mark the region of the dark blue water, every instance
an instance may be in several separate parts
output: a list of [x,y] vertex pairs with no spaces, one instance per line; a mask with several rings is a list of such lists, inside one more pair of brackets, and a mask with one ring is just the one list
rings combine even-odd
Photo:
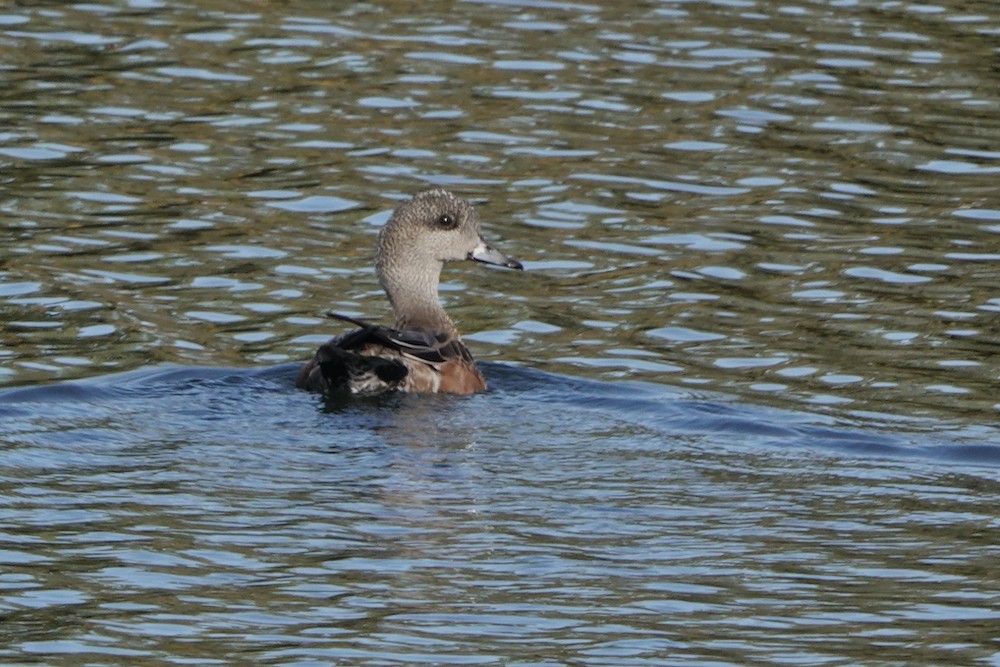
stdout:
[[258,369],[158,367],[79,382],[7,390],[0,394],[0,658],[46,664],[149,663],[183,661],[295,665],[376,664],[660,665],[665,664],[967,664],[997,661],[1000,590],[995,570],[1000,501],[1000,443],[972,433],[937,434],[782,411],[653,384],[596,382],[488,362],[489,393],[469,397],[397,396],[330,403],[293,388],[296,365]]
[[828,415],[789,411],[742,403],[726,395],[641,382],[601,382],[553,374],[495,362],[485,362],[491,392],[474,397],[388,395],[383,397],[328,400],[294,389],[298,363],[261,369],[161,367],[54,385],[10,389],[0,392],[0,418],[11,443],[74,447],[83,444],[92,455],[115,455],[118,443],[178,439],[188,444],[222,447],[244,444],[251,447],[339,444],[345,446],[358,439],[386,446],[423,443],[471,446],[495,439],[509,447],[541,435],[571,442],[608,436],[610,430],[640,443],[653,438],[658,444],[688,438],[711,441],[718,447],[761,446],[817,450],[829,454],[917,458],[991,465],[1000,464],[1000,435],[988,428],[948,430],[946,424],[879,415],[868,422],[838,420]]

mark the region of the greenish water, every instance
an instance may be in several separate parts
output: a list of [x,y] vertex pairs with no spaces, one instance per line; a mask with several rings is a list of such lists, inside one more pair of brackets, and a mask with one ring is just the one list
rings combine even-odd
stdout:
[[[0,7],[0,512],[0,659],[19,664],[587,664],[998,664],[997,438],[1000,107],[995,68],[1000,22],[992,2],[572,2],[286,3],[136,0],[116,3],[19,3]],[[331,309],[385,321],[389,309],[370,269],[374,235],[397,202],[432,183],[477,201],[488,236],[527,266],[524,274],[450,265],[443,279],[443,297],[494,389],[467,399],[401,397],[331,406],[291,388],[295,365],[341,328],[322,314]]]
[[991,3],[964,3],[960,9],[904,4],[655,3],[634,5],[433,3],[416,12],[363,3],[332,11],[325,4],[202,3],[196,5],[40,5],[4,13],[5,73],[2,200],[4,383],[17,384],[93,375],[159,360],[201,364],[266,364],[300,359],[336,328],[318,316],[330,306],[383,317],[387,309],[370,270],[372,235],[398,200],[433,182],[480,201],[489,232],[531,269],[520,277],[456,267],[446,275],[446,299],[480,355],[603,379],[626,377],[733,391],[763,402],[992,421],[996,413],[996,274],[1000,209],[995,196],[1000,131],[993,71],[998,26]]

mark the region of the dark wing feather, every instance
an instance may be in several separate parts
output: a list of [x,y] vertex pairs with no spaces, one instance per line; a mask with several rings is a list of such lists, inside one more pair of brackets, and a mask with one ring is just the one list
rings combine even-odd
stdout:
[[361,393],[381,392],[395,388],[406,379],[409,371],[401,359],[376,356],[367,356],[341,348],[337,339],[333,339],[319,347],[312,359],[300,370],[296,385],[300,388],[323,393],[332,393],[346,391]]
[[373,324],[332,312],[327,316],[354,324],[361,327],[338,338],[338,346],[346,350],[356,349],[371,344],[376,344],[431,364],[435,364],[457,359],[472,362],[472,356],[458,338],[450,332],[435,332],[415,329],[399,330],[384,326]]
[[298,387],[329,394],[344,391],[366,394],[403,389],[410,391],[444,391],[450,393],[471,393],[485,388],[485,383],[470,354],[454,331],[399,330],[366,322],[330,312],[330,317],[352,323],[359,328],[339,336],[320,346],[313,358],[301,369],[297,382]]

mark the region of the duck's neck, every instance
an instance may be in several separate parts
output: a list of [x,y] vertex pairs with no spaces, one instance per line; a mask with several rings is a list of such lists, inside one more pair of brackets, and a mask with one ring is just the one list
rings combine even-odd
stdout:
[[455,332],[454,325],[441,306],[438,293],[440,265],[435,270],[418,275],[412,274],[403,275],[387,267],[380,267],[379,280],[390,301],[394,312],[396,329],[418,329],[439,332]]

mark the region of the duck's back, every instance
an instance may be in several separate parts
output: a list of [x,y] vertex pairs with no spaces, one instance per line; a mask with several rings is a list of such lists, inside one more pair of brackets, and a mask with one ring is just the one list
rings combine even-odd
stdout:
[[337,317],[359,324],[360,328],[330,340],[319,348],[313,358],[302,367],[296,384],[299,388],[325,393],[375,394],[391,391],[468,394],[486,390],[486,384],[469,351],[456,333],[410,329],[401,331],[387,327],[363,323],[343,316]]

